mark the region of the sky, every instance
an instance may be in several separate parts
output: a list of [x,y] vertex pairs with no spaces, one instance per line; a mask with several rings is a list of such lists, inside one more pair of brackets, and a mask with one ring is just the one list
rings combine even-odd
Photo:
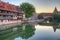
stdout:
[[37,13],[48,12],[53,12],[53,11],[56,6],[59,12],[60,10],[60,0],[3,0],[1,1],[8,2],[15,5],[19,5],[24,2],[27,2],[33,5],[34,5],[35,8]]

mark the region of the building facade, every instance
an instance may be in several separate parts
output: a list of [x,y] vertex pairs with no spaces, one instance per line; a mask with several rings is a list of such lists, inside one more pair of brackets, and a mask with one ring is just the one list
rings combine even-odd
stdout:
[[15,23],[18,19],[18,21],[22,21],[23,17],[23,13],[24,13],[22,9],[18,6],[16,6],[7,2],[8,3],[1,1],[0,2],[0,23],[4,22],[7,23],[12,21],[13,24],[13,20]]

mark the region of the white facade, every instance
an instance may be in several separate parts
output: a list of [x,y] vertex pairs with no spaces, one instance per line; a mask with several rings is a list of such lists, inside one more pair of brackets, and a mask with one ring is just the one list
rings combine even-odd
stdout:
[[1,21],[0,19],[0,25],[8,24],[17,23],[21,23],[21,20],[11,21],[5,20]]

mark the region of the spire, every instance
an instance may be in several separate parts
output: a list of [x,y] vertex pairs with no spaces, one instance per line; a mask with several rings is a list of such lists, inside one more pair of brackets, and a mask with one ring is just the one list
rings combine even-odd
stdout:
[[58,11],[56,7],[55,6],[54,13],[54,14],[58,14]]
[[57,11],[57,8],[55,6],[55,11]]

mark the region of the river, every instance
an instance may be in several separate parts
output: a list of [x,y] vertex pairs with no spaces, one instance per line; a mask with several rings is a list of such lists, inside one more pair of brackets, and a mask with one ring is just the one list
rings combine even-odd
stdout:
[[60,27],[54,26],[55,25],[51,26],[43,25],[36,24],[38,25],[34,25],[26,24],[28,25],[23,25],[19,27],[16,27],[8,29],[5,30],[0,32],[0,40],[60,40]]

